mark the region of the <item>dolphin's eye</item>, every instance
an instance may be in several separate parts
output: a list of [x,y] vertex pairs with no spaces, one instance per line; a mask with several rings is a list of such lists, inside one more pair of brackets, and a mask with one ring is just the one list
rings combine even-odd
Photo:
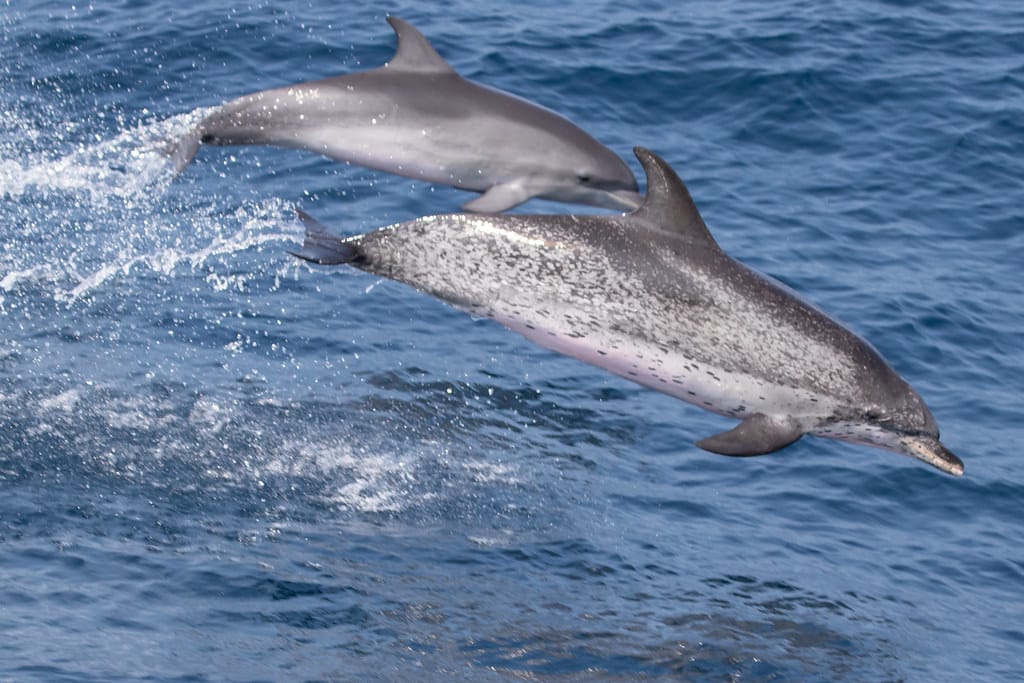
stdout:
[[591,176],[587,174],[579,174],[577,177],[578,181],[583,184],[591,183]]

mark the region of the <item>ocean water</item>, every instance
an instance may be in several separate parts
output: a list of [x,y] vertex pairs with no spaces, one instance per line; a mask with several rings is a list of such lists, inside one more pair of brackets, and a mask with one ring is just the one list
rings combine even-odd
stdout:
[[[0,13],[0,681],[1024,681],[1024,426],[1024,8],[965,0],[669,3],[411,3],[110,1],[78,4],[4,0]],[[309,268],[287,255],[302,239],[292,208],[298,205],[345,234],[455,208],[471,195],[332,162],[312,154],[266,148],[209,148],[176,180],[157,149],[213,105],[253,90],[379,66],[394,50],[386,12],[411,20],[463,75],[539,102],[572,118],[642,172],[629,150],[640,143],[662,154],[685,179],[718,241],[731,255],[787,283],[868,338],[923,395],[967,470],[960,480],[893,453],[809,438],[768,457],[731,460],[699,450],[692,442],[730,427],[728,421],[532,345],[495,324],[470,318],[410,289],[343,268]],[[534,201],[520,212],[591,212],[595,210]]]

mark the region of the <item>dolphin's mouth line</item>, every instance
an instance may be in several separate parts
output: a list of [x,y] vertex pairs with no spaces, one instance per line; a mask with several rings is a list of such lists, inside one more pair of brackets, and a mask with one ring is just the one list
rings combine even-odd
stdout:
[[939,437],[938,433],[933,433],[917,429],[905,430],[901,430],[885,425],[881,426],[888,431],[898,435],[903,438],[920,439],[932,439],[937,441]]

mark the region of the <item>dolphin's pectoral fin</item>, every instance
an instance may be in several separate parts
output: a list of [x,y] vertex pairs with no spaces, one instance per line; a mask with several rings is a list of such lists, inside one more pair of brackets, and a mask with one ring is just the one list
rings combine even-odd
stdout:
[[732,429],[696,442],[698,447],[719,454],[733,456],[754,456],[770,453],[786,447],[800,438],[804,432],[796,422],[775,420],[761,413],[757,413],[745,419]]
[[288,252],[292,255],[304,260],[324,265],[333,265],[349,263],[359,258],[359,252],[354,246],[346,242],[344,238],[331,234],[325,226],[310,215],[300,209],[296,209],[298,216],[305,226],[305,235],[302,249],[297,252]]
[[461,208],[466,211],[480,213],[499,213],[523,203],[534,196],[523,185],[516,183],[506,183],[492,186],[479,197],[463,204]]

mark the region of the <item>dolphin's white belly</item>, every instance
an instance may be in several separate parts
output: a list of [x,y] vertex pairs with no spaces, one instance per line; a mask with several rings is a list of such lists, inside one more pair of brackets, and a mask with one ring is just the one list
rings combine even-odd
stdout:
[[546,324],[558,318],[554,315],[543,323],[536,319],[528,320],[517,315],[477,309],[469,312],[491,318],[539,345],[606,370],[626,379],[722,415],[741,419],[753,413],[760,413],[774,417],[824,418],[835,409],[836,401],[819,392],[772,383],[764,379],[733,371],[649,344],[642,339],[609,333],[607,329],[590,329],[584,334],[581,330]]
[[502,168],[481,164],[482,153],[463,142],[445,140],[448,136],[426,128],[416,128],[383,122],[372,123],[378,119],[372,118],[365,122],[361,121],[342,126],[330,125],[302,131],[297,137],[301,148],[318,151],[331,158],[382,171],[431,183],[452,185],[466,190],[483,191],[497,183],[507,180]]

